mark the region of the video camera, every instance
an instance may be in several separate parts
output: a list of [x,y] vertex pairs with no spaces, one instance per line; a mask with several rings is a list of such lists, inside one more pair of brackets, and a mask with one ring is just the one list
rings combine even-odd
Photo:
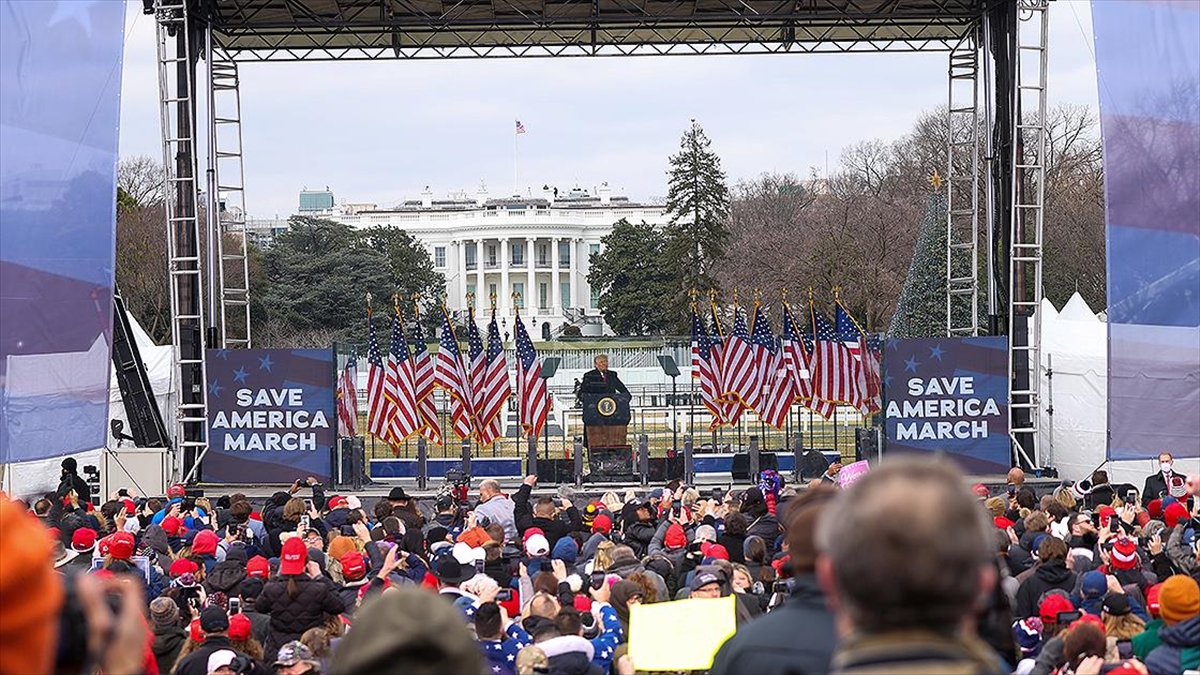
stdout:
[[460,469],[450,469],[445,474],[445,485],[443,490],[448,492],[459,506],[465,508],[469,508],[469,498],[471,478]]

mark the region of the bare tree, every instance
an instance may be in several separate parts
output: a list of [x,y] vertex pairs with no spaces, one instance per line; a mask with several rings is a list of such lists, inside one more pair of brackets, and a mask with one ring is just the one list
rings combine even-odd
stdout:
[[117,220],[116,277],[124,299],[129,310],[156,343],[162,344],[170,341],[170,306],[169,301],[167,251],[164,208],[161,202],[154,205],[133,207],[119,210]]
[[126,193],[137,205],[146,206],[158,204],[163,200],[165,192],[165,171],[160,163],[147,156],[136,156],[121,159],[118,165],[117,178],[118,187]]

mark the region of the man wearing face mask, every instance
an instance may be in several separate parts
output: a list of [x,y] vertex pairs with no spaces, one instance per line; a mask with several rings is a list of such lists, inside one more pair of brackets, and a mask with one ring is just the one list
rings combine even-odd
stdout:
[[1164,452],[1159,455],[1160,472],[1151,475],[1146,479],[1142,495],[1147,502],[1154,499],[1160,499],[1168,494],[1168,488],[1173,471],[1173,459],[1170,453]]

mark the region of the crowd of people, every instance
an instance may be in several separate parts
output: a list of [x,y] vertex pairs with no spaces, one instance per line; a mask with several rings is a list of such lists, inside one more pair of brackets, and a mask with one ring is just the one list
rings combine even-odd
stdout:
[[201,497],[176,484],[161,498],[118,490],[96,508],[68,458],[59,489],[29,503],[0,496],[0,673],[154,673],[187,675],[365,673],[609,674],[637,672],[636,653],[629,650],[641,604],[730,598],[737,630],[722,644],[694,646],[715,653],[710,673],[989,673],[1178,675],[1200,668],[1200,477],[1176,477],[1168,454],[1152,494],[1109,484],[1103,472],[1039,497],[1015,468],[1003,493],[965,484],[963,476],[943,459],[890,458],[843,491],[827,480],[792,487],[768,470],[757,485],[740,491],[704,490],[678,483],[581,502],[566,488],[547,495],[530,475],[509,495],[493,480],[484,480],[470,500],[448,491],[422,505],[400,486],[370,505],[355,495],[331,494],[311,477],[255,505],[242,494]]

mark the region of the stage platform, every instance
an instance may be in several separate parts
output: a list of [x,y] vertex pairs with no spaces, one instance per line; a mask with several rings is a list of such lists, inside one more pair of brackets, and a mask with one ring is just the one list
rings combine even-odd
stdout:
[[[355,495],[372,504],[377,499],[386,496],[394,486],[403,486],[406,492],[420,500],[428,500],[437,495],[443,484],[442,480],[431,480],[425,490],[417,489],[417,480],[400,479],[374,483],[357,490],[326,489],[327,494]],[[662,487],[662,482],[644,486],[635,482],[584,482],[581,487],[566,484],[574,493],[576,502],[581,504],[610,491],[622,495],[629,489],[640,494],[655,487]],[[213,497],[240,491],[255,501],[265,498],[278,491],[288,489],[290,485],[230,485],[200,484],[196,487]],[[750,487],[751,483],[744,481],[733,481],[729,475],[701,474],[696,477],[695,485],[704,493],[708,488],[720,487],[733,492]],[[1006,478],[1004,474],[967,476],[967,485],[982,484],[986,486],[994,497],[1005,494]],[[1039,496],[1051,492],[1062,483],[1059,479],[1043,478],[1027,478],[1025,484],[1031,486]],[[557,495],[559,484],[539,483],[533,491],[533,495]],[[514,493],[521,484],[520,479],[497,479],[506,493]],[[482,478],[473,478],[472,483],[472,497],[477,496],[476,490]],[[311,493],[303,488],[297,495],[303,498]],[[790,483],[790,476],[784,478]]]

